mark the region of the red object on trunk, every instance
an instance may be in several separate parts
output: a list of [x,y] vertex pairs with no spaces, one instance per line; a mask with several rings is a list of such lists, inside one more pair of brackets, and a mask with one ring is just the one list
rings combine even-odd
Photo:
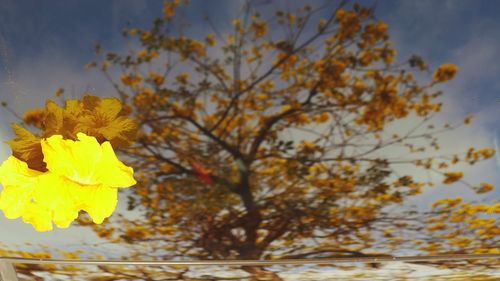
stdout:
[[205,167],[201,164],[197,162],[192,162],[191,165],[193,169],[197,174],[197,178],[201,181],[207,184],[213,184],[213,180],[210,176],[209,171],[205,169]]

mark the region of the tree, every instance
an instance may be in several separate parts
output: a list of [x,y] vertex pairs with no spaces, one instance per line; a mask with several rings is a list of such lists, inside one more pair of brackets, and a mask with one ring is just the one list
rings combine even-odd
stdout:
[[[458,163],[474,164],[495,155],[492,148],[472,149],[463,154],[437,155],[440,135],[471,121],[469,116],[455,125],[436,126],[431,120],[441,110],[440,93],[436,86],[453,78],[458,69],[452,64],[441,64],[426,83],[414,78],[415,73],[427,74],[432,72],[418,55],[400,63],[395,61],[396,51],[389,40],[387,24],[374,18],[372,9],[356,4],[349,6],[343,1],[335,7],[312,8],[306,5],[295,13],[277,10],[275,22],[264,20],[251,4],[247,4],[241,19],[234,20],[232,30],[227,36],[216,29],[202,40],[188,37],[173,19],[181,1],[166,1],[163,14],[150,29],[125,29],[124,36],[138,39],[141,49],[125,55],[110,53],[104,55],[98,46],[96,50],[100,60],[89,65],[100,69],[113,84],[125,109],[138,122],[139,132],[134,145],[118,149],[125,160],[134,167],[138,184],[128,192],[129,209],[139,210],[144,216],[132,219],[117,214],[101,225],[90,224],[87,217],[81,216],[79,224],[92,227],[99,236],[112,242],[133,245],[130,256],[138,258],[243,259],[269,259],[381,255],[397,248],[418,249],[424,253],[487,253],[497,251],[499,226],[493,215],[500,211],[498,203],[475,204],[452,198],[436,202],[432,211],[392,211],[413,196],[420,194],[425,186],[435,184],[401,172],[405,164],[443,177],[442,184],[464,183],[482,194],[494,188],[486,182],[476,187],[462,181],[463,172],[453,168]],[[250,273],[279,280],[277,275],[255,267],[243,267]],[[390,127],[408,121],[412,126],[396,132]],[[113,65],[121,70],[120,82],[113,78]],[[147,270],[134,273],[145,279],[154,277]],[[269,31],[271,25],[282,27],[284,35]],[[24,118],[27,124],[36,125],[40,118]],[[331,11],[328,17],[316,20],[320,11]],[[405,157],[392,157],[393,150],[404,151]],[[420,233],[411,241],[405,239],[408,232]],[[173,278],[180,279],[184,270]]]

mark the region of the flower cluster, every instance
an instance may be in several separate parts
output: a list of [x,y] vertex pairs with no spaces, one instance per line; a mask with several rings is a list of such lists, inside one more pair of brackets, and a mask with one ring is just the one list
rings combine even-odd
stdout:
[[137,126],[134,120],[127,117],[130,112],[117,98],[101,98],[96,96],[86,95],[80,100],[67,100],[63,108],[53,101],[48,100],[45,107],[26,112],[23,119],[24,124],[33,126],[40,133],[34,133],[19,124],[12,124],[15,138],[7,142],[12,150],[12,155],[0,167],[0,183],[4,186],[0,195],[0,208],[8,219],[23,218],[24,222],[32,224],[39,231],[52,230],[52,223],[59,227],[65,228],[78,217],[79,210],[86,211],[95,223],[100,223],[114,211],[117,201],[117,188],[135,185],[132,168],[126,166],[117,159],[113,149],[126,147],[134,141],[137,131]]
[[133,177],[133,169],[123,164],[116,156],[109,141],[99,144],[96,138],[82,133],[77,133],[77,141],[65,139],[60,135],[55,135],[41,140],[43,160],[46,164],[47,172],[42,172],[28,168],[27,163],[11,155],[0,167],[0,183],[4,186],[0,198],[0,208],[8,219],[15,219],[22,217],[24,222],[31,224],[38,231],[47,231],[52,229],[52,221],[57,227],[64,228],[69,226],[71,222],[77,218],[80,210],[86,211],[95,223],[100,224],[103,220],[111,215],[117,205],[117,188],[122,187],[129,187],[136,183]]
[[454,78],[458,70],[457,66],[453,64],[447,63],[446,64],[442,64],[434,73],[433,75],[434,81],[439,82],[444,82],[450,80]]
[[66,100],[64,107],[59,106],[55,101],[47,100],[45,107],[28,111],[24,116],[23,120],[26,125],[30,125],[41,131],[40,134],[33,133],[29,130],[17,124],[13,124],[12,128],[16,137],[6,143],[11,147],[13,156],[27,163],[29,168],[43,172],[47,171],[45,162],[43,162],[43,158],[41,146],[41,139],[50,137],[54,135],[61,135],[65,139],[76,140],[77,133],[84,133],[87,135],[95,137],[100,144],[108,140],[114,149],[127,147],[135,140],[138,128],[136,122],[127,116],[130,112],[129,108],[123,105],[121,101],[115,98],[101,98],[96,96],[86,95],[80,100]]

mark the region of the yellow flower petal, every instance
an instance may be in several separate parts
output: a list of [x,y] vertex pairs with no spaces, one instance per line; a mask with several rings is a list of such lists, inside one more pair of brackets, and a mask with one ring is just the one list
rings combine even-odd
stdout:
[[26,206],[26,209],[23,215],[23,220],[24,222],[32,225],[36,230],[41,232],[48,231],[53,229],[52,222],[51,223],[52,218],[50,210],[39,204],[31,203]]
[[44,160],[47,164],[49,171],[53,172],[82,185],[102,185],[113,187],[128,187],[136,183],[133,177],[133,169],[124,165],[121,161],[118,160],[109,142],[105,142],[101,146],[94,137],[88,136],[82,133],[77,134],[78,141],[64,140],[58,135],[53,136],[42,141],[42,148],[44,155]]
[[23,213],[27,204],[30,202],[31,194],[31,189],[20,189],[16,187],[9,186],[5,186],[2,191],[0,198],[0,208],[3,212],[6,218],[11,219],[16,219],[20,217]]
[[99,162],[102,152],[98,143],[94,138],[88,137],[84,138],[84,141],[63,140],[62,136],[58,135],[55,135],[41,141],[44,160],[47,164],[47,168],[52,172],[58,174],[81,184],[94,185],[100,183],[93,177],[92,177],[95,170],[95,165]]
[[122,108],[122,104],[118,99],[114,98],[105,98],[99,101],[101,102],[96,106],[95,110],[98,114],[104,121],[111,122],[117,117],[120,112]]
[[111,145],[109,142],[106,142],[101,145],[102,149],[102,158],[98,165],[96,174],[99,176],[101,183],[107,186],[114,187],[127,187],[137,184],[133,176],[133,169],[125,165],[117,158]]
[[12,156],[5,160],[0,167],[0,183],[4,186],[0,195],[0,209],[3,210],[5,216],[10,219],[15,219],[22,215],[26,205],[30,202],[31,196],[35,187],[36,181],[36,177],[43,173],[29,169],[26,163]]
[[10,156],[7,160],[4,161],[0,167],[0,183],[5,186],[15,185],[18,186],[32,186],[35,180],[33,177],[43,174],[40,172],[35,170],[29,169],[27,163],[18,159],[14,156]]
[[56,174],[49,172],[39,177],[37,187],[34,192],[33,197],[34,201],[48,209],[52,215],[52,219],[57,226],[61,228],[65,228],[69,226],[71,222],[77,218],[79,209],[76,201],[71,190],[78,185],[67,180]]
[[74,192],[75,197],[80,201],[78,202],[81,206],[82,210],[86,211],[92,219],[94,223],[99,224],[103,222],[103,220],[111,215],[115,209],[117,204],[117,189],[101,185],[99,186],[81,186],[75,187],[72,192]]

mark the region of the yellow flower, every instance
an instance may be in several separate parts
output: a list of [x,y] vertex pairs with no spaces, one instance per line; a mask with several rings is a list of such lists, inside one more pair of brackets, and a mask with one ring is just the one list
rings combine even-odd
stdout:
[[162,85],[163,84],[165,79],[164,76],[154,72],[150,72],[149,74],[149,78],[158,86]]
[[136,183],[133,177],[133,170],[118,160],[109,141],[99,144],[95,137],[88,136],[83,133],[77,133],[77,141],[63,139],[62,135],[55,135],[41,141],[41,146],[48,172],[44,173],[29,169],[26,163],[12,156],[7,159],[0,167],[0,181],[4,187],[0,196],[0,208],[8,219],[15,219],[22,216],[24,222],[32,224],[37,231],[47,231],[52,229],[52,222],[62,229],[68,227],[72,221],[76,219],[80,210],[86,211],[95,223],[101,224],[105,218],[109,217],[116,208],[118,187],[129,187]]
[[61,135],[56,135],[42,141],[42,148],[44,155],[44,159],[50,172],[59,176],[54,179],[47,181],[47,185],[57,185],[57,181],[62,185],[68,185],[68,192],[72,194],[76,204],[90,215],[95,223],[101,223],[105,218],[109,217],[116,207],[117,199],[117,187],[128,187],[134,185],[136,182],[133,177],[133,169],[128,167],[118,160],[109,142],[105,142],[100,145],[94,137],[90,137],[82,133],[78,133],[77,137],[79,141],[63,140]]
[[148,51],[145,49],[140,50],[137,54],[137,57],[141,59],[145,59],[148,54]]
[[142,78],[139,74],[131,75],[126,75],[124,74],[120,76],[122,83],[128,86],[132,86],[131,87],[139,85],[139,84],[142,80]]
[[124,115],[124,106],[117,98],[107,98],[101,99],[94,96],[85,96],[82,100],[82,105],[86,114],[79,117],[74,127],[74,132],[81,132],[96,137],[99,142],[109,141],[115,149],[130,145],[135,139],[137,131],[137,123]]
[[5,216],[10,219],[15,219],[19,217],[24,213],[26,206],[30,201],[36,182],[36,177],[42,173],[28,168],[27,163],[20,160],[13,156],[10,156],[0,167],[0,181],[3,185],[3,189],[0,198],[0,209],[3,210]]
[[254,36],[257,38],[264,36],[267,33],[268,29],[267,24],[264,22],[258,22],[254,21],[252,24],[252,28],[254,31]]
[[95,137],[88,136],[82,133],[78,133],[77,137],[79,141],[65,140],[59,135],[55,135],[49,138],[42,140],[42,149],[44,156],[44,160],[47,164],[47,169],[51,172],[57,174],[82,185],[93,185],[102,184],[112,187],[132,186],[135,182],[132,177],[132,168],[126,166],[117,159],[109,142],[105,142],[100,145],[97,141]]
[[38,204],[30,203],[23,214],[23,222],[31,224],[35,229],[37,231],[41,232],[45,231],[49,231],[53,229],[52,222],[52,216],[49,210],[43,206]]
[[494,189],[494,186],[492,184],[484,182],[481,182],[479,186],[480,187],[475,188],[476,192],[476,193],[480,194],[482,193],[486,193]]
[[182,84],[187,84],[188,81],[187,80],[189,76],[189,73],[185,72],[183,72],[179,74],[176,78],[177,81]]
[[434,81],[439,82],[444,82],[453,79],[456,74],[458,68],[455,64],[445,63],[447,64],[442,64],[434,73],[433,75]]
[[178,0],[174,0],[176,1],[166,1],[164,2],[163,11],[164,14],[167,19],[173,17],[175,8],[180,5],[180,1]]
[[463,176],[463,172],[446,172],[448,173],[444,173],[445,178],[443,181],[444,184],[451,184],[455,182],[460,180]]
[[[78,213],[80,209],[76,201],[77,198],[73,196],[72,191],[74,186],[60,179],[60,177],[53,173],[49,172],[38,177],[37,184],[32,197],[33,201],[36,203],[38,211],[40,211],[39,205],[49,212],[49,214],[45,220],[52,221],[60,228],[67,228],[73,220],[74,220],[78,217]],[[34,212],[34,217],[29,215],[29,212],[23,217],[25,221],[32,217],[33,223],[36,229],[37,222],[41,221],[40,217]]]
[[22,215],[24,222],[32,224],[37,231],[47,231],[52,229],[51,216],[50,210],[34,201],[33,196],[35,192],[37,185],[38,176],[42,175],[42,173],[34,170],[29,169],[26,163],[11,155],[0,167],[0,181],[4,185],[0,198],[0,209],[3,210],[5,216],[10,219],[16,219]]
[[302,151],[309,152],[314,152],[314,151],[316,147],[314,143],[310,141],[306,141],[308,140],[302,142],[301,147]]

